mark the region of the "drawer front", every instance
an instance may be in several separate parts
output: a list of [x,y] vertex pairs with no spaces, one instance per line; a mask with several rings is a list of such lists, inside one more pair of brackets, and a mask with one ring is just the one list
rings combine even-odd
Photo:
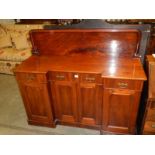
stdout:
[[69,81],[70,77],[70,74],[66,72],[50,72],[49,75],[49,80],[53,80],[56,81],[54,80],[59,81]]
[[155,133],[155,122],[151,121],[146,121],[144,127],[144,132],[147,132],[145,131],[150,132],[151,132]]
[[149,109],[148,110],[146,118],[147,121],[154,121],[155,123],[155,110]]
[[118,79],[104,79],[104,80],[103,84],[104,82],[104,87],[107,88],[112,88],[125,89],[138,90],[142,90],[143,82],[141,81],[132,80]]
[[27,82],[30,83],[28,82],[35,83],[46,83],[47,81],[46,74],[42,74],[32,73],[16,73],[16,77],[19,81],[23,82]]
[[101,76],[102,75],[98,74],[85,73],[81,74],[80,75],[80,82],[89,83],[101,83],[102,82],[101,77]]

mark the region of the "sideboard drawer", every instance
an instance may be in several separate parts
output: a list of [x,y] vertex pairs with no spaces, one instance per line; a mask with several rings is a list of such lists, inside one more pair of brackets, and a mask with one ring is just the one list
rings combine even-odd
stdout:
[[84,73],[80,74],[80,82],[89,83],[101,83],[101,75],[99,74],[87,73]]
[[36,73],[16,73],[16,77],[19,81],[24,82],[29,82],[33,83],[31,82],[38,83],[46,83],[47,82],[46,75],[47,74],[42,74],[38,73],[40,74]]
[[143,85],[143,82],[134,80],[119,79],[104,79],[104,87],[107,88],[111,88],[126,89],[137,90],[141,90]]
[[49,75],[49,79],[51,80],[53,80],[56,81],[54,80],[59,81],[69,81],[70,78],[69,73],[65,72],[50,72]]

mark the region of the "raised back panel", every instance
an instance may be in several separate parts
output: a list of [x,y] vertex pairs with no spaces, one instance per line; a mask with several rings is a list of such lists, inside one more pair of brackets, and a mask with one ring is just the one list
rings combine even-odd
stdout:
[[36,53],[40,55],[81,55],[85,54],[94,55],[118,57],[122,56],[125,57],[133,57],[138,51],[140,41],[141,37],[140,31],[132,29],[123,29],[119,30],[111,29],[75,29],[70,29],[66,30],[34,30],[30,33],[33,46],[33,50],[35,54]]

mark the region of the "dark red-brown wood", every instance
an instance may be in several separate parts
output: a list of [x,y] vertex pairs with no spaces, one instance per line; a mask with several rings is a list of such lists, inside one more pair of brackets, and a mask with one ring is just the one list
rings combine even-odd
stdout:
[[101,79],[101,75],[99,74],[81,74],[79,75],[80,80],[78,84],[78,96],[79,114],[79,121],[81,125],[89,126],[93,126],[99,129],[101,124],[101,117],[102,99],[102,91],[103,91]]
[[80,30],[36,30],[38,31],[33,30],[30,34],[34,49],[35,52],[38,52],[39,55],[77,55],[82,54],[80,55],[86,54],[103,56],[107,55],[113,57],[120,57],[118,56],[127,57],[133,57],[137,53],[139,46],[141,35],[140,36],[140,31],[136,30],[130,30],[100,29],[82,30],[78,29]]
[[[103,130],[112,132],[121,133],[131,134],[136,133],[136,122],[138,107],[139,106],[140,92],[133,89],[127,89],[129,88],[125,87],[126,85],[121,86],[119,85],[120,83],[121,82],[117,81],[119,87],[117,88],[106,88],[104,89],[103,100]],[[126,84],[128,83],[123,83]],[[139,88],[134,88],[137,89]]]
[[[39,54],[32,56],[17,67],[15,71],[26,109],[27,109],[28,121],[32,123],[36,122],[41,125],[47,124],[47,123],[54,126],[55,123],[97,129],[103,131],[121,134],[135,134],[136,128],[136,122],[140,96],[143,85],[143,82],[146,78],[140,58],[137,56],[139,51],[141,38],[141,32],[136,29],[79,29],[75,30],[36,30],[31,32],[31,41],[32,39],[34,53]],[[33,80],[34,85],[23,81],[26,78]]]
[[49,99],[48,85],[47,87],[48,83],[46,81],[46,75],[42,74],[18,73],[16,73],[16,75],[19,86],[24,103],[25,107],[28,117],[28,121],[30,124],[41,125],[46,126],[55,127],[55,125],[53,115],[50,98]]
[[65,73],[61,72],[52,72],[49,74],[51,93],[51,95],[53,99],[53,105],[55,110],[55,114],[57,121],[65,123],[73,123],[71,124],[77,123],[78,119],[77,102],[77,87],[75,82],[70,79],[70,74]]

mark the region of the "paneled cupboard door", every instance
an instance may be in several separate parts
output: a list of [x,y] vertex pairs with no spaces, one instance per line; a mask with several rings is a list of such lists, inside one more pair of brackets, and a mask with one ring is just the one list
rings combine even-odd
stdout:
[[54,102],[53,103],[55,111],[55,115],[57,119],[63,123],[73,123],[73,124],[77,122],[77,113],[78,115],[77,108],[77,98],[76,83],[71,81],[53,81],[55,82],[51,82],[51,87],[53,99]]
[[[34,80],[36,79],[30,80],[24,80],[19,78],[18,82],[19,86],[26,110],[28,118],[28,122],[31,124],[41,125],[55,127],[53,115],[52,111],[51,102],[49,96],[48,90],[47,83],[39,83]],[[18,79],[18,74],[17,77]]]
[[101,112],[102,98],[102,87],[93,83],[80,83],[79,86],[79,96],[78,100],[79,112],[79,122],[84,125],[92,126],[96,127],[100,125],[101,123],[101,119],[100,121],[101,116]]
[[103,124],[102,126],[103,130],[111,132],[121,133],[125,133],[134,134],[135,132],[135,127],[137,114],[139,98],[140,98],[140,93],[136,91],[132,90],[122,89],[104,89],[103,100],[103,118],[102,122]]
[[97,82],[101,80],[101,75],[91,74],[65,73],[57,72],[53,72],[50,77],[52,79],[50,83],[51,83],[50,86],[53,99],[53,103],[55,114],[55,116],[61,124],[67,123],[72,124],[79,126],[84,126],[96,128],[99,128],[101,124],[102,96],[102,85],[97,84]]

